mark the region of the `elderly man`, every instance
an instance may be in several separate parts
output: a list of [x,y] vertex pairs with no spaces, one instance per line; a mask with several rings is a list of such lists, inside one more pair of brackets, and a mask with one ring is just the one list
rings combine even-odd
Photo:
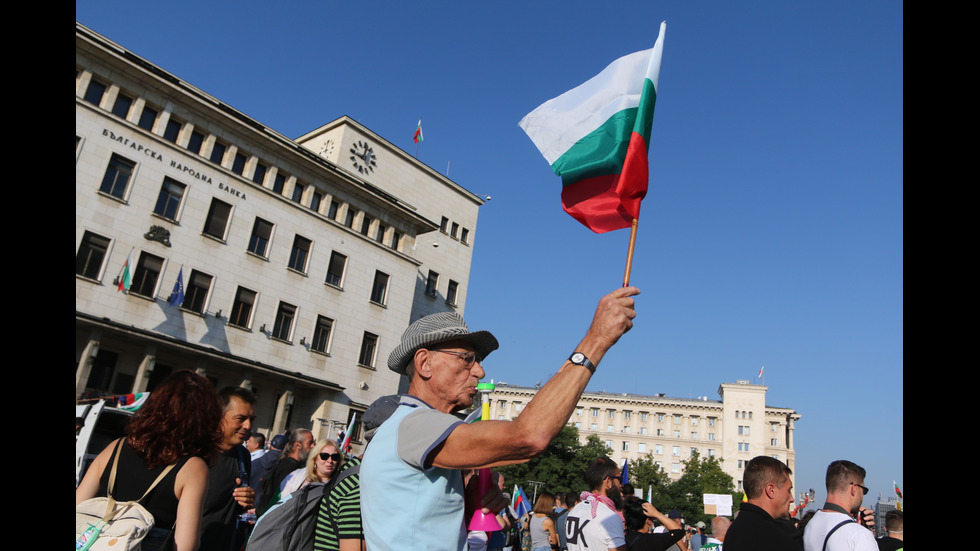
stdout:
[[711,522],[711,535],[706,539],[706,543],[700,549],[707,551],[723,551],[723,545],[728,529],[732,522],[726,517],[722,516],[715,516]]
[[[865,469],[848,460],[837,460],[828,465],[826,476],[827,500],[823,508],[817,512],[806,526],[804,538],[805,548],[829,551],[878,551],[878,546],[871,531],[866,527],[874,524],[872,511],[862,507],[863,498],[868,492],[868,488],[864,485],[866,473]],[[854,521],[855,514],[861,523]]]
[[725,551],[802,551],[803,545],[801,534],[788,520],[789,505],[793,497],[790,467],[778,460],[767,456],[758,456],[750,460],[743,475],[743,487],[748,501],[742,504],[736,517],[728,530],[724,544]]
[[[485,374],[481,362],[499,345],[495,337],[487,331],[470,332],[461,316],[451,311],[426,316],[410,325],[388,358],[389,368],[410,378],[409,388],[392,417],[379,429],[364,458],[361,470],[362,513],[367,547],[375,551],[392,549],[457,550],[466,546],[464,491],[461,470],[524,462],[542,453],[568,420],[600,359],[631,326],[635,314],[632,297],[640,290],[630,287],[617,290],[601,299],[588,332],[556,374],[539,392],[515,421],[483,421],[467,425],[451,414],[473,405],[477,383]],[[500,511],[507,503],[497,491],[481,504],[465,499],[471,511],[481,505],[484,513]]]

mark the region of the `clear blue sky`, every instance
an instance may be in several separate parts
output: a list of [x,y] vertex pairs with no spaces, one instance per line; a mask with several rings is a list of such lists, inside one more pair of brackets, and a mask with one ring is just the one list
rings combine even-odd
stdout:
[[654,2],[635,2],[212,2],[76,2],[76,20],[292,138],[347,114],[409,152],[417,119],[424,118],[420,159],[475,193],[493,196],[480,212],[465,315],[471,327],[493,330],[503,345],[487,361],[488,378],[526,386],[549,378],[583,335],[598,297],[621,285],[629,231],[595,235],[560,210],[560,182],[516,123],[539,104],[583,82],[621,55],[652,47],[661,20],[668,22],[650,150],[651,184],[641,215],[632,283],[641,288],[636,325],[604,360],[589,389],[716,399],[719,383],[754,378],[765,363],[769,405],[795,408],[803,415],[796,432],[797,489],[815,488],[822,501],[824,468],[833,459],[848,458],[868,467],[871,496],[890,495],[893,478],[903,487],[903,3],[895,0],[802,2]]

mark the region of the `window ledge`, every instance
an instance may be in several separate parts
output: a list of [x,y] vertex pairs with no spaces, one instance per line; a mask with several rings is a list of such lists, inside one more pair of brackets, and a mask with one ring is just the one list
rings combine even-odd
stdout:
[[172,219],[156,213],[154,212],[150,212],[151,217],[161,220],[179,227],[180,223],[176,219]]
[[336,285],[328,282],[324,282],[324,286],[325,284],[326,286],[337,290],[343,292],[344,290],[342,286]]
[[257,253],[247,250],[245,251],[247,255],[260,260],[267,262],[269,262],[269,258],[265,256],[260,255]]
[[224,238],[215,236],[204,232],[202,232],[201,236],[214,241],[215,241],[222,244],[227,244],[226,240]]
[[103,284],[101,280],[99,279],[90,278],[83,275],[77,274],[75,275],[76,279],[78,279],[101,286]]
[[288,266],[286,267],[287,271],[292,272],[299,275],[304,277],[308,277],[307,273],[303,272],[291,267]]
[[289,345],[293,345],[293,342],[289,340],[286,340],[273,336],[270,335],[269,339],[279,342]]
[[128,205],[128,201],[126,199],[120,198],[97,189],[97,193],[101,196],[111,200],[115,201],[124,205]]
[[358,362],[358,367],[366,369],[373,371],[377,371],[377,369],[375,367],[359,363]]
[[369,300],[370,303],[376,306],[387,309],[387,307],[385,304],[377,302],[373,300]]

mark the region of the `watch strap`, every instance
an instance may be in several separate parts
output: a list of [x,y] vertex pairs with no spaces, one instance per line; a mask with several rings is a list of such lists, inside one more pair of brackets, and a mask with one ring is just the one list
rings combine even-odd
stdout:
[[[577,351],[571,354],[568,359],[571,363],[584,366],[589,370],[591,374],[595,374],[596,366],[589,359],[585,354]],[[576,356],[581,357],[577,360]]]

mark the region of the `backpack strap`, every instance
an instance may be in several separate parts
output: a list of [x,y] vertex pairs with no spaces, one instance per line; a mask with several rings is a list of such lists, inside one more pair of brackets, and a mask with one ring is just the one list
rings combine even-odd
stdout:
[[826,551],[828,541],[831,535],[840,528],[848,523],[852,523],[856,522],[852,519],[848,518],[847,520],[842,521],[832,528],[827,534],[824,541],[822,550]]
[[109,477],[107,490],[108,495],[106,512],[100,521],[107,523],[117,514],[126,510],[135,504],[139,503],[166,477],[176,464],[176,462],[167,466],[158,476],[139,499],[123,503],[124,507],[116,509],[116,501],[112,496],[116,476],[118,469],[118,464],[125,438],[120,438],[115,451]]
[[[351,475],[358,474],[361,465],[359,462],[358,464],[348,468],[339,473],[337,477],[329,482],[326,487],[323,494],[323,499],[329,501],[332,490],[342,481]],[[325,509],[328,517],[331,523],[333,533],[337,535],[338,543],[339,541],[339,528],[335,519],[330,510],[329,503],[328,503]]]

